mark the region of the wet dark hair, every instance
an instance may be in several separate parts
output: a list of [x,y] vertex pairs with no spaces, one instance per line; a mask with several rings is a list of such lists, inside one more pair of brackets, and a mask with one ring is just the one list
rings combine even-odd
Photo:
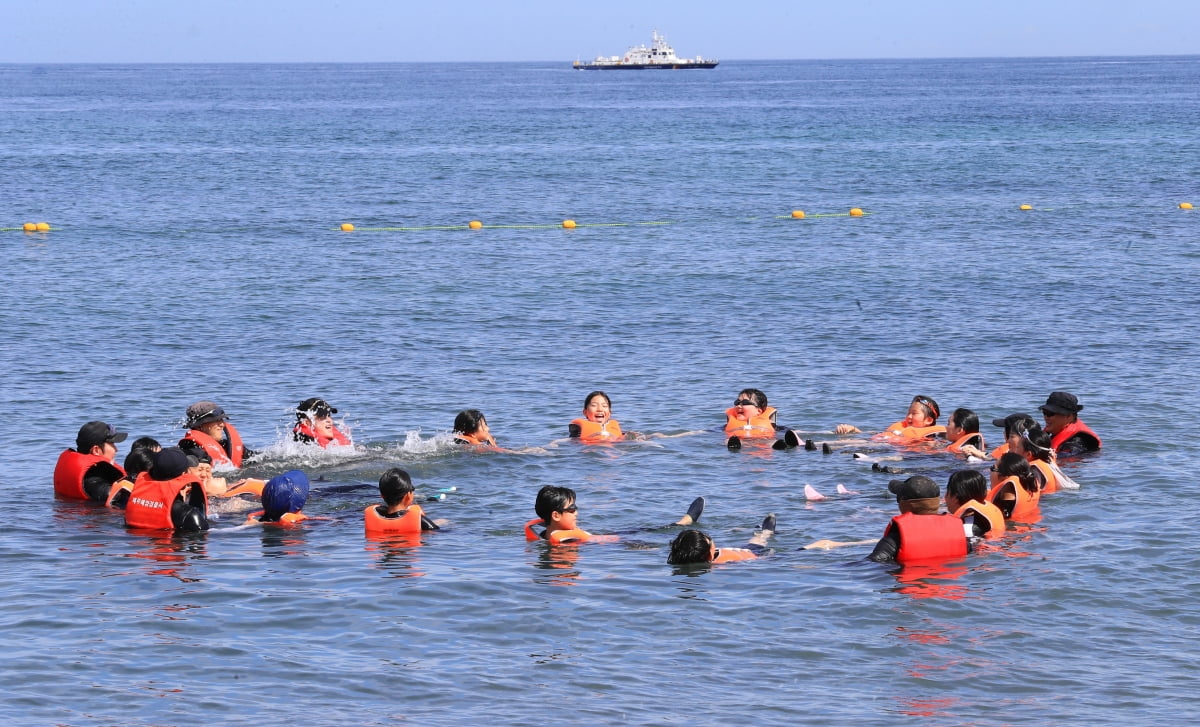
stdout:
[[667,563],[674,565],[679,565],[711,562],[713,542],[711,538],[701,531],[693,529],[688,529],[679,533],[671,543]]
[[585,397],[583,408],[585,410],[595,396],[600,396],[604,398],[610,409],[612,408],[612,403],[610,397],[603,391],[598,390],[590,393]]
[[768,402],[767,397],[763,391],[753,388],[748,388],[741,391],[738,396],[739,399],[745,397],[749,398],[755,402],[755,406],[760,409],[766,409]]
[[131,452],[144,449],[153,452],[161,450],[162,446],[158,441],[151,437],[145,436],[134,440],[131,445]]
[[1053,451],[1051,447],[1052,438],[1050,434],[1044,431],[1042,427],[1036,422],[1023,430],[1019,429],[1021,436],[1021,449],[1036,460],[1050,462]]
[[935,400],[930,397],[923,395],[913,396],[912,403],[920,403],[929,413],[932,419],[935,424],[940,415],[940,408]]
[[388,507],[393,507],[401,503],[405,496],[415,490],[409,475],[405,470],[398,468],[392,468],[383,473],[379,481],[379,490],[382,497]]
[[1025,416],[1015,420],[1010,424],[1006,421],[1004,433],[1006,439],[1014,433],[1021,435],[1031,427],[1038,424],[1031,416]]
[[983,502],[986,498],[988,490],[987,481],[983,474],[977,470],[963,469],[951,473],[946,486],[946,495],[951,495],[962,503],[972,500]]
[[143,472],[148,472],[153,464],[155,453],[146,447],[138,448],[134,447],[130,452],[125,459],[123,464],[126,474],[126,478],[132,481],[136,479],[137,475]]
[[1001,477],[1015,476],[1026,491],[1033,493],[1038,491],[1038,484],[1032,467],[1023,455],[1013,452],[1008,452],[997,461],[996,470]]
[[547,485],[539,490],[535,502],[535,512],[543,522],[549,525],[553,513],[562,511],[576,502],[576,492],[570,488]]
[[459,412],[454,421],[453,430],[455,432],[466,434],[472,434],[478,430],[483,422],[487,422],[484,415],[479,409],[468,409]]
[[949,420],[957,427],[967,433],[979,433],[979,422],[978,415],[970,409],[962,408],[958,408],[950,415]]

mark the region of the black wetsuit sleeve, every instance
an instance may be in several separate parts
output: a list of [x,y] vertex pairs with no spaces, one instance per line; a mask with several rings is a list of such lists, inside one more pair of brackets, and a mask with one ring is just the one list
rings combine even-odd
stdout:
[[582,431],[580,426],[572,423],[568,425],[568,431],[569,437],[573,438],[577,438],[581,437]]
[[873,550],[867,559],[876,562],[895,562],[900,546],[900,539],[895,527],[891,527],[877,543]]
[[1089,438],[1082,434],[1077,434],[1067,440],[1056,449],[1059,455],[1072,456],[1095,450],[1094,442]]
[[424,514],[421,514],[421,527],[422,531],[440,530],[440,526],[439,526]]

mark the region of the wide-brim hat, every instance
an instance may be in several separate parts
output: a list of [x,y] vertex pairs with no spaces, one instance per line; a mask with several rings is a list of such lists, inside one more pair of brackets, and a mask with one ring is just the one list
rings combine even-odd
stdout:
[[1038,408],[1045,413],[1065,415],[1069,415],[1076,414],[1084,408],[1073,394],[1061,391],[1055,391],[1050,394],[1045,404]]
[[188,407],[186,412],[187,424],[187,428],[193,428],[216,421],[228,421],[229,419],[222,407],[211,401],[199,401]]

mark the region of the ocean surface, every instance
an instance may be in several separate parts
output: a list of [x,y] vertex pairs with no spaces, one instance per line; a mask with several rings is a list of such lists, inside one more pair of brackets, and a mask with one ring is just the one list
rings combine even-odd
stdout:
[[[1200,719],[1200,550],[1195,548],[1200,277],[1200,216],[1177,205],[1200,202],[1200,57],[724,63],[712,72],[579,73],[568,64],[0,66],[0,407],[0,604],[0,720],[30,725],[387,724],[1168,724]],[[1063,465],[1083,488],[1046,497],[1041,522],[988,550],[932,570],[901,569],[862,561],[871,546],[802,552],[814,539],[874,540],[896,510],[876,463],[944,479],[963,463],[943,454],[913,457],[831,429],[843,421],[874,431],[901,417],[915,393],[978,411],[991,445],[1002,439],[991,418],[1036,409],[1054,389],[1076,393],[1104,451]],[[135,436],[177,441],[186,407],[201,398],[220,402],[258,456],[243,473],[266,478],[299,467],[314,481],[303,527],[234,529],[244,516],[227,510],[203,536],[150,538],[126,532],[119,512],[53,499],[50,473],[83,422],[100,418]],[[426,511],[450,525],[415,542],[368,542],[361,521],[383,470],[407,468],[424,498],[455,487]],[[779,516],[773,555],[748,563],[678,570],[665,563],[673,522],[698,495],[708,500],[700,525],[723,546],[742,545],[768,511]],[[724,448],[723,413],[743,387],[763,389],[786,423],[835,453]],[[550,549],[521,536],[542,485],[574,487],[584,529],[625,534],[619,544]],[[644,440],[591,448],[560,440],[594,388],[610,394],[616,419]],[[355,447],[318,451],[289,442],[295,404],[326,397]],[[449,443],[450,423],[462,408],[481,408],[507,454],[462,452]],[[44,221],[51,232],[23,233],[22,223]],[[830,497],[808,501],[805,484]]]

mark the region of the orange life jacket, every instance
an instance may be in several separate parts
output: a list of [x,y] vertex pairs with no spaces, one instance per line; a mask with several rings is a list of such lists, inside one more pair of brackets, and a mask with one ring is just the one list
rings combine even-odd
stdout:
[[1002,456],[1010,451],[1009,443],[1008,445],[1007,439],[1005,442],[994,449],[988,455],[993,459],[998,459]]
[[893,518],[885,530],[885,536],[893,527],[898,530],[900,542],[896,558],[897,562],[905,563],[917,561],[958,557],[968,554],[968,542],[961,519],[950,514],[922,515],[911,513],[904,513]]
[[[973,432],[964,435],[954,442],[947,446],[947,451],[953,453],[961,453],[963,446],[971,444],[983,451],[986,447],[983,435],[978,432]],[[973,442],[972,440],[978,440]]]
[[209,497],[226,498],[230,498],[245,494],[252,495],[261,498],[266,482],[260,479],[248,478],[243,482],[235,486],[229,487],[223,492],[219,493],[206,493]]
[[580,528],[565,530],[559,530],[548,533],[547,541],[552,545],[571,544],[587,542],[594,536]]
[[1051,446],[1056,452],[1068,440],[1074,436],[1080,434],[1094,441],[1094,449],[1101,449],[1101,439],[1088,426],[1081,421],[1077,419],[1052,437]]
[[484,438],[477,435],[455,432],[454,436],[457,441],[464,444],[489,446],[493,447],[497,447],[495,439],[491,436]]
[[365,531],[367,535],[412,534],[421,532],[423,510],[419,505],[413,504],[400,517],[387,517],[378,509],[382,506],[371,505],[366,508],[364,512]]
[[899,443],[913,443],[934,438],[939,434],[945,434],[945,427],[941,425],[935,425],[927,427],[912,427],[907,425],[906,420],[901,420],[894,423],[878,434],[876,438]]
[[579,440],[588,443],[609,442],[618,441],[623,438],[619,423],[613,419],[606,420],[603,424],[591,421],[585,418],[573,419],[570,424],[578,426],[580,431]]
[[83,486],[83,481],[89,474],[102,475],[112,483],[124,477],[124,469],[105,458],[89,454],[82,454],[72,449],[67,449],[60,456],[56,464],[53,476],[54,493],[58,496],[70,499],[83,500],[91,500]]
[[118,497],[123,493],[127,493],[123,502],[127,502],[128,496],[131,492],[133,487],[133,482],[126,476],[115,482],[111,485],[108,497],[105,503],[106,507],[124,509],[124,503],[114,504]]
[[543,525],[544,527],[544,522],[540,517],[527,522],[524,527],[525,537],[526,541],[535,541],[543,539],[539,533],[533,530],[534,526]]
[[1003,510],[1005,506],[1004,501],[998,497],[1009,489],[1015,492],[1016,499],[1013,503],[1012,511],[1007,515],[1007,519],[1019,522],[1036,522],[1040,517],[1040,510],[1039,506],[1040,494],[1036,492],[1031,493],[1024,488],[1015,476],[1008,476],[989,491],[987,500]]
[[[352,444],[349,438],[334,425],[331,438],[317,432],[310,421],[306,420],[297,424],[293,429],[293,433],[297,441],[306,441],[315,443],[322,448],[326,448],[331,443],[344,446]],[[229,426],[226,422],[227,431]]]
[[171,517],[172,506],[184,487],[190,484],[195,486],[194,492],[200,492],[201,496],[193,499],[203,504],[204,513],[207,518],[207,501],[203,496],[202,484],[197,476],[186,472],[174,479],[163,481],[152,479],[147,472],[141,472],[136,479],[125,510],[125,522],[128,527],[159,530],[173,530],[175,526]]
[[1062,489],[1055,473],[1049,462],[1035,459],[1030,459],[1029,464],[1034,468],[1040,482],[1042,494],[1057,492]]
[[265,525],[290,525],[298,523],[308,519],[308,516],[301,512],[290,513],[284,513],[278,521],[264,521],[260,518],[265,514],[265,510],[259,510],[248,514],[246,524],[257,523],[261,523]]
[[1003,535],[1006,530],[1006,523],[1002,511],[994,504],[990,502],[981,502],[971,499],[952,514],[956,517],[962,519],[968,515],[974,515],[983,518],[987,525],[987,530],[984,535],[985,538],[995,538]]
[[717,550],[716,557],[710,562],[715,563],[720,563],[750,560],[757,558],[757,556],[753,551],[743,548],[722,548]]
[[239,469],[242,465],[244,454],[244,448],[240,435],[235,427],[231,423],[225,422],[225,429],[228,443],[230,448],[228,452],[222,444],[207,434],[199,430],[191,429],[184,435],[183,440],[191,441],[202,447],[212,460],[214,465],[219,464],[231,464]]
[[737,419],[735,415],[736,406],[726,410],[727,421],[725,427],[725,433],[731,436],[735,435],[743,439],[752,438],[774,438],[776,433],[775,423],[777,411],[774,407],[769,406],[748,421]]

